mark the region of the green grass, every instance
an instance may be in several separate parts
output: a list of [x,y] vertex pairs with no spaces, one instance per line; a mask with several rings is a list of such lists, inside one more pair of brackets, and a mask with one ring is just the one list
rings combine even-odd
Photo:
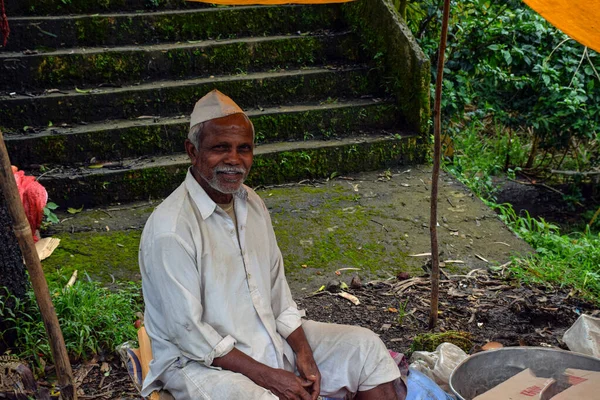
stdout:
[[[103,287],[99,283],[80,280],[73,287],[65,288],[66,278],[61,281],[49,281],[49,288],[63,334],[69,356],[72,360],[89,359],[95,354],[113,353],[116,346],[127,341],[134,341],[137,337],[134,322],[137,318],[135,314],[143,310],[140,285],[135,283],[121,283],[115,292]],[[38,365],[44,365],[43,361],[51,362],[52,358],[47,336],[32,289],[24,302],[14,298],[16,305],[11,309],[5,307],[7,296],[0,296],[0,318],[14,325],[12,329],[17,338],[14,348],[18,350],[17,355]],[[8,332],[0,332],[1,337]]]
[[514,232],[529,243],[536,250],[536,254],[523,258],[514,258],[510,270],[517,277],[528,282],[544,283],[562,287],[564,286],[572,288],[576,294],[593,302],[600,303],[600,234],[591,233],[588,229],[584,232],[561,233],[559,227],[546,221],[542,218],[535,219],[528,215],[518,216],[510,205],[497,205],[501,213],[501,217]]
[[588,226],[582,230],[565,233],[557,226],[540,218],[532,218],[527,213],[523,216],[516,213],[510,204],[497,205],[495,195],[497,189],[492,180],[493,176],[503,174],[513,175],[526,160],[528,152],[527,139],[515,135],[511,139],[497,126],[491,133],[481,122],[472,122],[453,137],[455,152],[452,162],[446,161],[444,165],[445,170],[453,174],[481,198],[484,202],[498,211],[501,218],[513,232],[530,244],[537,252],[525,258],[514,257],[509,269],[516,278],[526,283],[539,283],[552,286],[569,288],[578,296],[600,305],[600,234],[592,232]]

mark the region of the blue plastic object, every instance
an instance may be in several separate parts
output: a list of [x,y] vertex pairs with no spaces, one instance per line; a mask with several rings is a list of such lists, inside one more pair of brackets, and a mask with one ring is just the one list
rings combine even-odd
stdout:
[[[406,400],[455,400],[455,398],[441,389],[435,382],[425,375],[417,370],[409,369],[408,377],[406,381],[407,385],[407,393]],[[325,396],[322,400],[341,400],[339,399],[327,398]]]
[[417,370],[409,369],[409,372],[407,381],[407,395],[406,400],[455,400],[455,398],[444,391],[431,379]]

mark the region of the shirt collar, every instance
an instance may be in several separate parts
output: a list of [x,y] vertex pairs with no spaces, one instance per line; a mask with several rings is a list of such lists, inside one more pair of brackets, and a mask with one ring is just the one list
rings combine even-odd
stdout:
[[[196,180],[192,174],[191,167],[188,171],[184,182],[188,192],[199,210],[203,220],[205,220],[211,216],[216,209],[217,205],[208,195]],[[242,189],[233,195],[244,202],[247,200],[248,194],[245,185],[242,185]]]

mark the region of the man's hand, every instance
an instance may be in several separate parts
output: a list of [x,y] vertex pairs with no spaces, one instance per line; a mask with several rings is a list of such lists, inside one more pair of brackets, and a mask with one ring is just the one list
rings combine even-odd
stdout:
[[246,376],[259,386],[269,390],[283,400],[313,400],[317,397],[311,397],[308,387],[314,386],[314,381],[306,379],[297,376],[293,373],[282,369],[275,369],[258,362],[234,347],[229,353],[222,357],[215,358],[213,362],[214,366],[240,373]]
[[320,391],[321,375],[314,359],[312,350],[307,340],[304,332],[302,326],[300,326],[293,332],[286,339],[296,354],[296,366],[301,377],[310,382],[312,387],[308,389],[311,395],[310,399],[315,400],[319,397]]
[[312,351],[301,353],[296,353],[296,365],[301,377],[310,382],[311,387],[307,389],[310,393],[311,397],[311,400],[315,400],[318,398],[320,391],[321,375],[319,370],[314,360],[313,356]]
[[313,399],[307,390],[311,386],[313,386],[313,382],[297,376],[291,372],[280,369],[271,369],[267,374],[263,374],[258,382],[256,383],[272,392],[282,400],[309,400]]

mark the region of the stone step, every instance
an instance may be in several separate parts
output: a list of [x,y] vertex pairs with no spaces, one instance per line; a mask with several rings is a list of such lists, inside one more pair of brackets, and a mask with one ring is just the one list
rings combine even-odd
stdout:
[[[383,135],[365,135],[327,141],[314,140],[301,142],[282,142],[257,146],[253,165],[248,184],[254,186],[329,177],[334,173],[343,174],[361,171],[367,171],[411,163],[423,162],[427,151],[417,136]],[[181,183],[190,164],[186,154],[177,154],[168,156],[139,158],[125,161],[116,169],[65,168],[48,171],[40,178],[40,182],[47,188],[50,199],[63,207],[89,207],[102,204],[120,203],[165,197]]]
[[206,3],[192,2],[185,0],[103,0],[99,1],[91,0],[11,0],[5,2],[6,11],[8,16],[33,15],[57,15],[80,14],[90,14],[113,11],[144,11],[174,9],[205,8],[214,6]]
[[263,70],[296,68],[313,65],[324,65],[328,63],[353,62],[359,61],[355,36],[348,33],[332,34],[258,37],[218,41],[213,40],[196,43],[173,43],[153,45],[119,47],[110,49],[104,48],[74,48],[30,55],[11,52],[0,53],[0,65],[5,65],[5,72],[0,75],[0,89],[12,92],[56,88],[87,88],[102,84],[122,85],[160,79],[181,79],[219,74],[245,73]]
[[[189,117],[110,121],[105,123],[76,126],[71,128],[52,127],[33,134],[5,135],[5,141],[12,163],[22,168],[29,168],[36,165],[43,165],[47,168],[53,168],[47,164],[80,164],[92,162],[97,164],[103,161],[118,161],[123,159],[154,155],[166,155],[182,151],[184,142],[189,129]],[[260,110],[254,109],[247,112],[255,127],[256,141],[261,144],[292,140],[299,141],[315,138],[328,139],[347,136],[354,132],[380,129],[394,129],[398,131],[403,129],[399,113],[394,103],[378,99],[361,99],[350,101],[331,101],[321,104],[297,105]]]
[[37,95],[25,94],[15,94],[11,96],[0,96],[0,122],[4,131],[18,131],[30,126],[45,127],[52,125],[95,122],[110,119],[129,119],[149,116],[189,115],[195,101],[211,90],[217,89],[230,96],[244,109],[269,107],[320,101],[325,98],[340,99],[382,94],[377,71],[353,66],[334,68],[309,68],[298,70],[252,73],[239,75],[146,83],[136,86],[94,89],[86,93],[74,90]]
[[5,51],[40,50],[80,47],[120,46],[169,42],[180,42],[238,38],[243,37],[281,35],[313,32],[325,30],[341,30],[345,28],[340,16],[340,5],[313,5],[218,7],[150,12],[137,12],[85,15],[46,16],[42,17],[9,17],[11,32]]

